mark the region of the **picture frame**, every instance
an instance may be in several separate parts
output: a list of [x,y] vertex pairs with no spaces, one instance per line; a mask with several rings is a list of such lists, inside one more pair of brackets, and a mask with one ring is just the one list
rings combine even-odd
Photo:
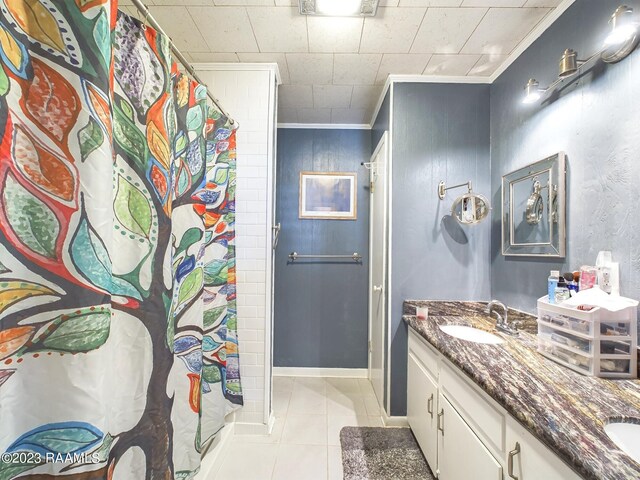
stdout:
[[352,220],[357,220],[357,172],[320,172],[300,171],[299,200],[299,219]]

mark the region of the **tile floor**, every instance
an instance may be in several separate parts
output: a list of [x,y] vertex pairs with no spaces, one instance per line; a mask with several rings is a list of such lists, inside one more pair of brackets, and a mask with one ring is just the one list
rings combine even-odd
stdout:
[[274,377],[273,406],[276,421],[271,436],[236,436],[232,439],[226,458],[215,478],[241,480],[343,480],[339,432],[343,426],[382,426],[379,407],[371,385],[367,379],[337,378]]

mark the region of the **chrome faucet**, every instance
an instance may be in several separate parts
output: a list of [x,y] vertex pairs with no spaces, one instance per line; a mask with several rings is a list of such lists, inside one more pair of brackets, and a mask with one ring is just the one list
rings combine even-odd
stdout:
[[497,312],[495,312],[496,320],[496,330],[506,333],[510,335],[517,335],[519,334],[516,327],[509,324],[508,319],[508,309],[505,304],[501,302],[496,300],[492,300],[487,306],[485,311],[490,317],[494,312],[495,307],[499,307],[502,308],[504,316],[501,315]]

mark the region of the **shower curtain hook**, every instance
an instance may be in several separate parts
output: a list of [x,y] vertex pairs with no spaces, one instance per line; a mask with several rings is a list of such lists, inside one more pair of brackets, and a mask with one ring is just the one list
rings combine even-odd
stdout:
[[148,19],[150,15],[150,11],[146,5],[145,6],[145,12],[143,26],[144,29],[145,31],[148,26]]

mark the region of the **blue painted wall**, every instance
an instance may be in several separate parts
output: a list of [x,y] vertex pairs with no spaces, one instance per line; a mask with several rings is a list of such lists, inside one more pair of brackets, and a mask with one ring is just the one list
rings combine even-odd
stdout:
[[372,154],[379,142],[385,132],[389,130],[390,120],[390,88],[386,93],[376,118],[372,126],[371,140]]
[[[478,300],[497,298],[516,308],[535,312],[535,299],[545,293],[548,270],[573,268],[594,263],[598,250],[609,249],[621,264],[622,294],[640,299],[640,218],[635,204],[640,197],[640,49],[619,64],[597,67],[545,105],[524,106],[521,102],[524,84],[532,75],[545,85],[556,79],[558,61],[565,47],[575,48],[581,58],[599,49],[608,28],[607,20],[619,2],[579,0],[491,85],[395,84],[393,106],[387,95],[371,133],[287,130],[279,131],[278,212],[285,229],[276,264],[276,276],[287,275],[289,280],[276,282],[275,362],[276,366],[337,366],[366,367],[367,322],[366,318],[367,272],[365,267],[349,289],[349,301],[361,301],[360,307],[349,305],[331,283],[360,271],[341,266],[326,279],[289,269],[283,260],[291,250],[302,250],[300,239],[329,253],[341,238],[359,239],[366,250],[368,226],[345,234],[297,223],[298,170],[329,166],[333,153],[356,143],[353,166],[368,159],[385,129],[389,129],[389,114],[393,108],[393,192],[391,332],[391,415],[406,414],[406,329],[401,321],[402,300],[409,298]],[[562,150],[568,155],[567,261],[505,257],[501,256],[500,217],[501,175]],[[440,178],[452,184],[472,179],[475,191],[489,195],[493,208],[491,222],[463,228],[446,217],[457,191],[449,192],[446,202],[437,200],[436,188]],[[345,321],[356,309],[364,313],[357,322]],[[628,3],[640,12],[640,1],[634,0]],[[356,242],[343,245],[349,251]],[[318,302],[323,296],[331,300]]]
[[[523,88],[529,77],[535,77],[543,85],[550,84],[557,76],[557,65],[563,50],[570,47],[577,50],[581,59],[600,49],[609,27],[607,21],[620,2],[608,0],[589,1],[578,0],[528,49],[491,86],[491,142],[493,203],[499,205],[502,175],[562,150],[568,155],[567,194],[567,260],[550,260],[511,258],[501,256],[500,208],[493,209],[492,230],[492,296],[502,300],[511,306],[530,312],[535,312],[536,298],[546,294],[546,280],[551,269],[569,270],[594,263],[599,250],[611,250],[615,260],[620,262],[622,294],[640,299],[640,217],[637,204],[640,193],[640,49],[617,64],[599,66],[566,89],[555,99],[542,105],[522,105]],[[640,1],[627,2],[640,12]]]
[[[277,190],[277,221],[283,225],[275,260],[274,365],[275,367],[368,368],[368,231],[369,209],[368,172],[360,163],[369,161],[371,153],[371,130],[278,129]],[[338,220],[302,220],[298,218],[299,171],[340,172],[358,172],[358,213],[356,221]],[[299,261],[294,264],[288,263],[288,254],[294,251],[303,254],[350,254],[356,251],[363,255],[363,263],[359,265],[349,262],[321,262]]]
[[419,84],[402,83],[394,85],[393,100],[392,234],[391,349],[391,415],[406,415],[407,326],[402,322],[402,304],[405,299],[488,300],[490,295],[490,225],[488,221],[472,226],[462,226],[450,216],[452,203],[465,189],[451,190],[442,202],[437,195],[437,184],[443,179],[449,186],[472,180],[475,192],[490,196],[489,105],[489,85]]

